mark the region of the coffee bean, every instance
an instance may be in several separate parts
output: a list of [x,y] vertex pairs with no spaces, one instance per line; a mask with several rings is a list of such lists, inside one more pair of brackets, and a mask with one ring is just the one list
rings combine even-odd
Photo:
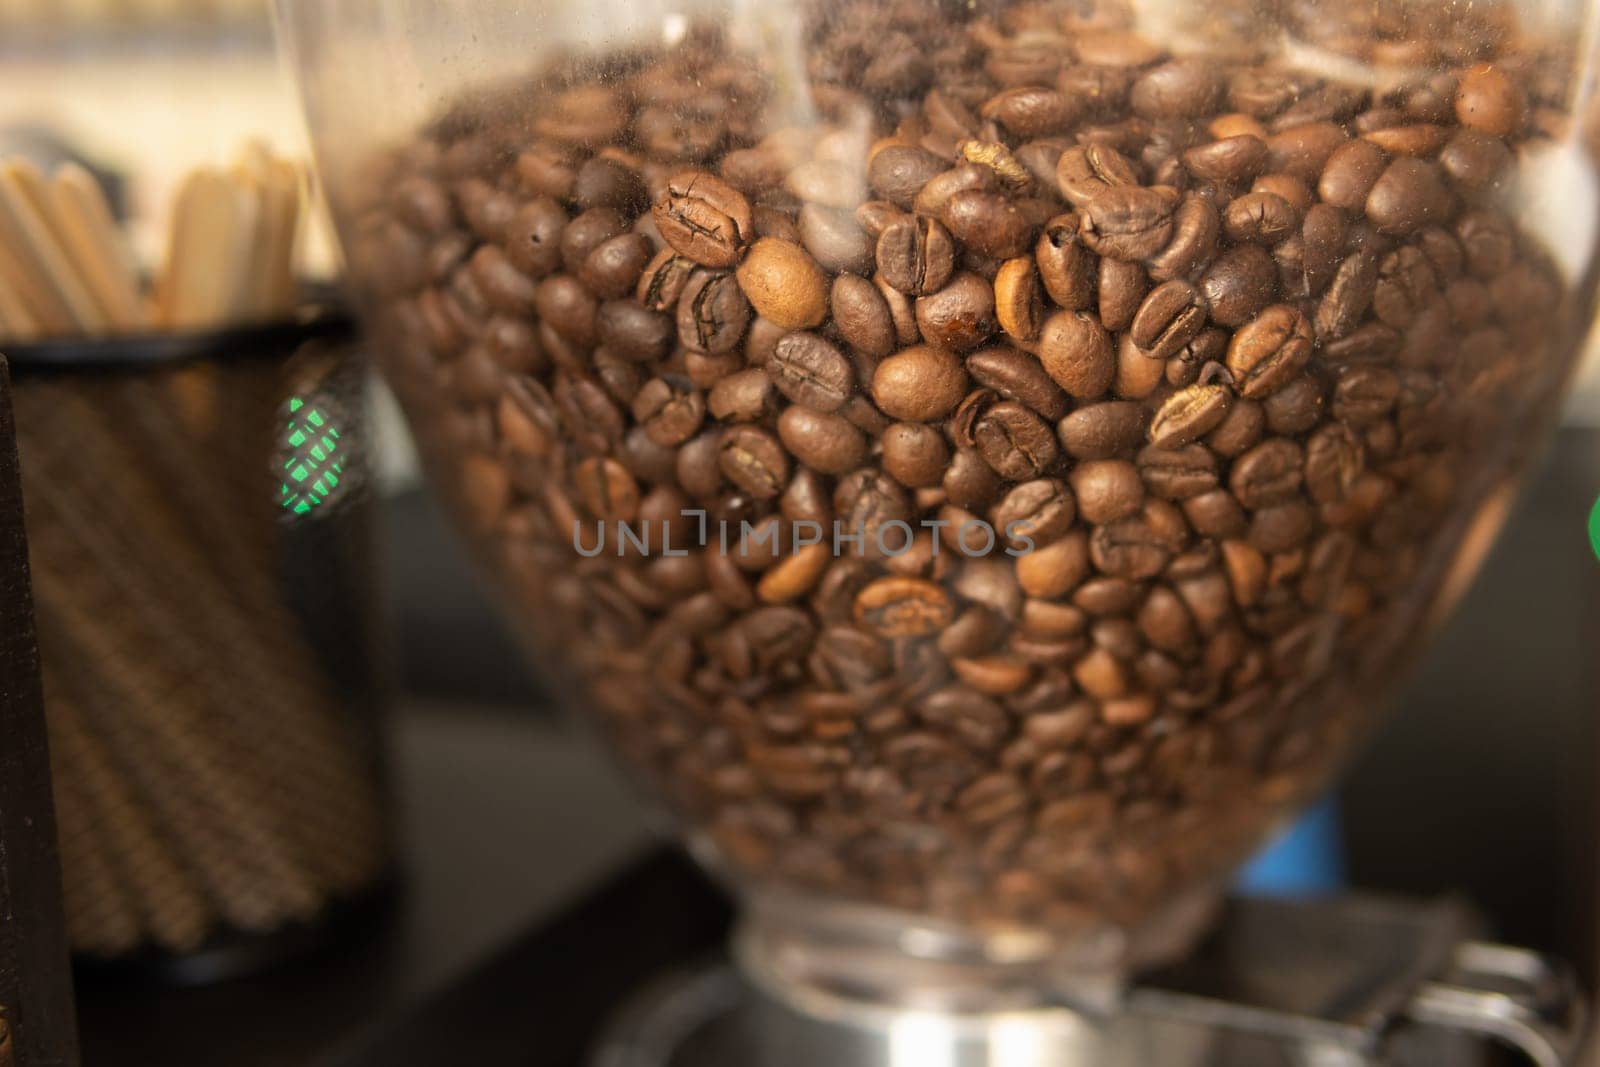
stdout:
[[1250,243],[1271,246],[1286,238],[1297,229],[1301,221],[1299,211],[1282,197],[1270,192],[1249,192],[1229,202],[1223,221],[1223,231],[1230,240],[1239,243]]
[[685,287],[677,309],[677,324],[680,343],[692,352],[714,355],[732,352],[744,336],[752,315],[752,308],[734,275],[716,271],[702,270],[692,275]]
[[796,330],[808,329],[820,325],[828,315],[829,282],[816,261],[800,246],[773,238],[762,238],[752,246],[737,270],[738,284],[757,313],[781,327]]
[[1312,428],[1324,417],[1324,387],[1322,381],[1313,374],[1302,374],[1262,400],[1262,406],[1268,431],[1277,435],[1296,436]]
[[919,346],[898,353],[879,364],[872,380],[872,396],[878,407],[892,418],[915,422],[935,421],[948,415],[964,397],[967,387],[967,375],[956,357],[943,349]]
[[1208,307],[1211,319],[1222,326],[1237,327],[1246,323],[1270,303],[1276,294],[1277,268],[1270,255],[1256,244],[1243,244],[1224,252],[1206,271],[1199,283],[1199,292]]
[[1208,60],[1184,58],[1170,60],[1149,70],[1136,80],[1130,90],[1129,101],[1135,112],[1149,118],[1193,118],[1206,115],[1214,111],[1224,92],[1224,82],[1218,67]]
[[1492,136],[1505,137],[1516,133],[1522,124],[1525,104],[1522,92],[1505,72],[1488,63],[1470,68],[1461,78],[1455,97],[1455,113],[1462,125]]
[[667,379],[657,378],[643,385],[631,403],[634,418],[644,426],[651,440],[662,447],[673,447],[683,443],[699,431],[704,419],[705,405],[703,394]]
[[1078,463],[1070,475],[1070,482],[1077,499],[1079,512],[1087,523],[1098,525],[1111,523],[1130,516],[1137,512],[1144,500],[1144,488],[1136,466],[1124,460],[1092,460]]
[[1081,407],[1062,420],[1058,427],[1058,435],[1064,448],[1070,456],[1080,460],[1111,459],[1133,452],[1143,440],[1147,415],[1143,405],[1127,401],[1108,401]]
[[1207,180],[1239,183],[1253,178],[1267,158],[1268,146],[1260,137],[1247,134],[1222,139],[1187,149],[1182,156],[1184,166],[1196,177]]
[[1076,514],[1075,501],[1069,488],[1057,479],[1038,479],[1022,483],[1005,495],[995,507],[991,516],[992,524],[1009,546],[1020,551],[1031,552],[1060,539],[1071,530]]
[[1167,247],[1148,260],[1149,276],[1159,281],[1188,278],[1204,268],[1216,254],[1219,246],[1222,223],[1217,207],[1206,197],[1192,193],[1184,196],[1175,213],[1173,237]]
[[750,368],[723,378],[711,389],[707,399],[707,407],[713,418],[725,422],[751,422],[762,421],[775,413],[777,406],[775,391],[771,378],[763,368]]
[[1141,264],[1106,257],[1099,262],[1098,289],[1098,306],[1101,325],[1108,331],[1120,331],[1128,329],[1150,286],[1150,279]]
[[1304,367],[1312,352],[1312,338],[1310,325],[1302,314],[1291,306],[1282,304],[1267,308],[1236,332],[1227,352],[1227,367],[1241,396],[1253,399],[1265,396],[1284,385]]
[[1040,280],[1051,300],[1065,310],[1083,310],[1095,303],[1098,285],[1095,256],[1083,242],[1080,231],[1080,217],[1074,214],[1057,216],[1046,223],[1035,250]]
[[1149,435],[1151,444],[1164,449],[1176,448],[1199,439],[1220,425],[1232,405],[1233,393],[1225,384],[1194,385],[1174,394],[1166,400],[1151,421]]
[[718,444],[718,454],[721,471],[731,482],[758,499],[771,499],[780,495],[786,486],[790,475],[789,459],[780,442],[770,433],[752,426],[736,426],[723,431]]
[[836,348],[816,334],[798,332],[785,335],[778,343],[771,359],[764,368],[780,392],[792,401],[821,412],[838,411],[855,391],[855,373],[848,359]]
[[1342,261],[1316,311],[1316,327],[1318,335],[1327,340],[1337,340],[1350,332],[1368,310],[1376,290],[1379,276],[1379,259],[1367,250],[1357,250]]
[[678,255],[670,249],[662,249],[647,266],[641,276],[635,291],[636,299],[649,310],[663,312],[676,309],[690,278],[696,271],[693,261]]
[[1038,336],[1045,315],[1044,292],[1034,259],[1028,257],[1019,257],[1006,261],[995,278],[993,296],[997,318],[1002,329],[1015,340],[1025,344]]
[[1217,459],[1210,450],[1199,444],[1175,448],[1151,446],[1139,451],[1137,458],[1137,466],[1148,492],[1165,500],[1183,501],[1215,489],[1218,484]]
[[880,579],[862,590],[855,600],[854,615],[857,622],[883,637],[896,638],[925,636],[935,633],[949,624],[954,615],[953,604],[942,587],[923,580],[896,577]]
[[995,289],[978,274],[963,271],[955,274],[944,287],[917,300],[915,306],[916,319],[922,337],[928,344],[958,352],[969,350],[984,342],[996,329]]
[[903,209],[910,209],[917,195],[931,179],[947,170],[948,163],[924,149],[901,145],[892,145],[876,153],[872,158],[867,171],[868,183],[877,195]]
[[1182,279],[1174,279],[1158,286],[1147,294],[1133,320],[1130,331],[1133,342],[1151,358],[1165,360],[1175,355],[1199,333],[1207,318],[1207,308],[1198,291]]
[[1290,497],[1298,491],[1303,477],[1304,455],[1299,445],[1285,438],[1272,438],[1254,447],[1235,461],[1230,475],[1229,486],[1233,494],[1244,507],[1254,510]]
[[1451,206],[1451,195],[1436,164],[1427,161],[1402,157],[1391,162],[1373,185],[1365,201],[1365,213],[1382,234],[1408,234],[1424,226],[1444,221]]
[[666,195],[653,207],[653,218],[663,239],[680,254],[704,266],[726,268],[736,265],[741,250],[755,235],[755,226],[749,203],[739,191],[721,179],[702,171],[686,171],[672,176],[668,181]]
[[1137,346],[1129,334],[1125,334],[1118,341],[1116,355],[1116,374],[1113,385],[1113,394],[1124,399],[1146,399],[1161,387],[1166,377],[1166,363],[1151,357]]
[[942,434],[932,427],[917,423],[897,423],[884,432],[882,439],[882,459],[884,470],[902,484],[914,489],[934,487],[940,484],[949,463],[949,449]]
[[952,237],[980,255],[996,259],[1005,259],[1021,255],[1033,245],[1038,228],[1014,200],[1000,193],[970,188],[952,196],[938,216]]
[[940,222],[930,218],[917,216],[903,218],[892,223],[884,230],[876,245],[876,261],[880,277],[895,290],[910,296],[921,296],[938,290],[948,281],[955,267],[955,248],[950,234]]
[[1013,482],[1035,477],[1045,471],[1055,462],[1059,451],[1055,434],[1041,418],[1028,408],[1011,401],[1003,401],[989,407],[977,420],[973,428],[974,444],[987,463],[1002,477]]
[[1138,175],[1132,163],[1109,145],[1092,143],[1066,149],[1057,162],[1056,181],[1061,194],[1077,208],[1084,208],[1101,193],[1113,187],[1139,185]]
[[1021,403],[1047,419],[1058,419],[1067,411],[1070,401],[1050,377],[1036,358],[1005,345],[980,350],[967,357],[964,366],[974,381],[1008,399]]
[[1173,215],[1180,198],[1178,191],[1168,186],[1122,186],[1105,189],[1084,207],[1080,231],[1082,239],[1092,249],[1103,256],[1123,260],[1138,260],[1153,256],[1165,247],[1173,235]]
[[962,508],[981,509],[991,504],[1001,491],[1002,483],[992,468],[974,448],[964,447],[955,451],[940,483],[950,503]]
[[1332,422],[1314,433],[1306,443],[1305,485],[1312,498],[1320,504],[1340,503],[1348,497],[1364,468],[1364,451],[1360,440],[1347,426]]
[[1099,397],[1108,390],[1115,376],[1116,365],[1109,335],[1105,327],[1087,312],[1062,312],[1052,315],[1042,327],[1038,348],[1040,362],[1051,378],[1072,397],[1085,400]]
[[868,447],[865,435],[840,415],[812,411],[796,405],[785,410],[778,421],[779,436],[792,455],[802,463],[824,474],[841,474],[856,468],[865,460]]

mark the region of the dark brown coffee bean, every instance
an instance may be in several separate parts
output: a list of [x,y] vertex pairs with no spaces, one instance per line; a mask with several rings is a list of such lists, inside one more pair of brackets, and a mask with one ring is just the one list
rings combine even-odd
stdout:
[[842,274],[833,281],[830,302],[833,323],[848,343],[871,356],[881,357],[889,355],[895,350],[898,340],[889,307],[876,285],[864,278],[849,274]]
[[1101,325],[1108,331],[1120,331],[1128,329],[1143,299],[1150,287],[1150,278],[1141,264],[1107,257],[1100,260],[1098,279],[1098,306]]
[[657,229],[665,242],[682,255],[706,267],[727,268],[736,265],[740,252],[755,237],[755,224],[749,204],[742,193],[721,179],[703,171],[686,171],[672,176],[668,182],[666,196],[655,204],[653,215]]
[[903,209],[910,209],[917,195],[930,180],[948,169],[948,163],[924,149],[902,145],[891,145],[874,154],[868,166],[867,175],[869,185],[878,196]]
[[1148,260],[1149,276],[1159,281],[1191,277],[1204,268],[1216,254],[1220,243],[1221,219],[1217,208],[1210,199],[1196,194],[1184,195],[1175,213],[1173,237],[1165,249]]
[[1138,174],[1131,162],[1109,145],[1092,143],[1065,149],[1058,161],[1056,172],[1056,181],[1061,194],[1076,207],[1083,208],[1105,190],[1118,186],[1138,186]]
[[1099,194],[1084,207],[1080,232],[1085,244],[1103,256],[1124,260],[1140,260],[1153,256],[1166,247],[1173,234],[1173,215],[1180,199],[1179,192],[1168,186],[1115,186]]
[[927,637],[948,626],[954,617],[954,605],[943,588],[931,582],[910,578],[893,577],[880,579],[862,590],[855,600],[854,614],[857,623],[886,638]]
[[1209,433],[1222,423],[1232,405],[1233,393],[1228,386],[1220,384],[1203,384],[1189,387],[1174,394],[1165,401],[1152,419],[1149,432],[1150,443],[1159,448],[1170,449],[1194,442]]
[[909,216],[890,224],[879,238],[876,247],[876,261],[880,278],[899,292],[912,296],[921,296],[938,290],[948,281],[955,268],[955,248],[949,232],[938,220],[917,216]]
[[921,335],[928,344],[958,352],[966,351],[983,343],[996,329],[995,289],[983,278],[976,274],[964,271],[956,274],[940,290],[919,298],[915,303],[916,318]]
[[652,256],[650,245],[644,238],[636,234],[622,234],[598,244],[584,261],[577,276],[600,296],[610,300],[620,299],[631,294]]
[[1134,82],[1129,95],[1129,103],[1137,113],[1148,118],[1198,118],[1215,112],[1225,89],[1223,77],[1217,66],[1208,60],[1192,58],[1170,60],[1146,72]]
[[1210,317],[1221,326],[1241,327],[1274,300],[1277,287],[1277,267],[1270,255],[1258,245],[1244,244],[1224,252],[1206,271],[1199,283],[1199,291],[1210,310]]
[[1057,479],[1039,479],[1022,483],[1005,495],[991,512],[991,524],[1010,547],[1021,552],[1033,552],[1064,537],[1072,528],[1076,515],[1076,506],[1070,489]]
[[693,261],[678,255],[670,249],[662,249],[647,266],[642,274],[635,291],[635,298],[649,310],[660,312],[674,311],[677,307],[690,278],[696,271]]
[[1313,343],[1310,325],[1302,314],[1292,306],[1279,304],[1266,309],[1237,331],[1229,345],[1227,367],[1241,396],[1253,399],[1268,395],[1297,375],[1310,358]]
[[1290,552],[1302,546],[1312,534],[1315,523],[1314,513],[1304,501],[1295,500],[1262,508],[1252,517],[1249,536],[1250,543],[1260,551],[1267,554]]
[[1399,393],[1400,385],[1397,375],[1389,368],[1367,365],[1358,365],[1344,368],[1335,381],[1330,407],[1335,418],[1352,425],[1359,426],[1384,418],[1392,409]]
[[752,308],[734,275],[719,271],[701,270],[693,275],[686,286],[677,309],[677,324],[680,343],[692,352],[714,355],[732,352],[743,338],[752,316]]
[[1514,162],[1514,155],[1502,140],[1473,130],[1464,129],[1455,132],[1439,153],[1438,160],[1445,172],[1459,188],[1475,193],[1494,189],[1505,180]]
[[1054,90],[1036,87],[1021,87],[1002,92],[986,101],[980,112],[982,118],[996,122],[1017,138],[1034,138],[1064,131],[1074,123],[1081,112],[1075,98]]
[[1023,404],[1047,419],[1059,419],[1069,408],[1071,402],[1045,371],[1038,359],[1008,346],[998,346],[980,350],[966,358],[965,368],[974,381],[1006,398]]
[[1026,215],[1015,200],[1001,193],[973,189],[959,192],[949,200],[938,217],[953,238],[978,254],[996,259],[1005,259],[1021,255],[1032,246],[1037,230],[1035,223]]
[[535,293],[535,307],[542,324],[549,326],[558,335],[579,346],[588,347],[593,345],[598,338],[597,325],[598,305],[592,293],[576,279],[562,273],[545,278],[537,287]]
[[788,334],[779,341],[771,359],[764,368],[780,392],[792,401],[818,411],[831,412],[839,410],[855,391],[855,372],[849,361],[839,350],[816,334],[800,332]]
[[1076,459],[1085,460],[1118,458],[1134,452],[1143,440],[1147,413],[1142,404],[1128,401],[1108,401],[1081,407],[1060,421],[1058,435],[1067,453]]
[[1226,490],[1216,489],[1184,500],[1181,506],[1185,517],[1196,533],[1203,537],[1218,539],[1243,536],[1248,528],[1248,521],[1236,498]]
[[1214,490],[1218,484],[1217,459],[1210,450],[1199,444],[1174,449],[1151,446],[1139,451],[1137,466],[1148,492],[1165,500],[1182,501]]
[[1256,175],[1267,158],[1268,146],[1261,138],[1246,134],[1214,141],[1187,149],[1182,156],[1184,166],[1196,177],[1208,180],[1240,183],[1248,181]]
[[1272,438],[1256,446],[1235,461],[1230,474],[1229,487],[1241,505],[1253,510],[1287,499],[1298,491],[1303,478],[1304,456],[1299,445],[1288,439]]
[[532,278],[541,278],[558,270],[561,265],[561,237],[568,221],[566,213],[554,200],[539,197],[519,209],[505,230],[507,256],[516,268]]
[[620,214],[611,208],[594,208],[579,215],[567,225],[561,236],[562,267],[570,274],[579,274],[588,258],[596,248],[613,238],[627,233],[627,224]]
[[718,445],[719,462],[723,474],[733,483],[757,499],[771,499],[780,495],[788,483],[790,472],[789,458],[780,442],[770,433],[752,426],[735,426],[721,433]]
[[1106,328],[1092,316],[1084,312],[1062,311],[1047,320],[1041,332],[1038,348],[1039,359],[1048,375],[1072,397],[1088,400],[1101,396],[1109,389],[1116,375],[1116,360]]
[[1437,298],[1437,279],[1434,269],[1422,251],[1415,247],[1407,245],[1389,252],[1379,262],[1371,309],[1383,323],[1399,330],[1407,328],[1428,303]]
[[1306,443],[1305,478],[1306,487],[1313,499],[1320,504],[1340,503],[1347,498],[1365,467],[1364,452],[1360,439],[1347,426],[1332,422],[1315,432]]
[[805,248],[824,270],[834,273],[848,272],[864,275],[873,270],[875,238],[869,237],[850,211],[808,203],[802,207],[798,221],[799,232]]
[[707,407],[713,418],[725,422],[754,422],[764,420],[776,412],[778,406],[775,388],[769,375],[763,368],[756,367],[744,370],[723,378],[711,389],[707,399]]
[[1454,110],[1462,125],[1492,136],[1505,137],[1516,133],[1521,127],[1524,117],[1525,98],[1523,92],[1505,72],[1493,65],[1485,64],[1471,67],[1461,78],[1456,94]]
[[1001,481],[992,468],[974,448],[964,447],[956,450],[942,479],[942,487],[950,503],[958,507],[969,509],[987,508],[998,496],[1002,488]]
[[1180,279],[1173,279],[1154,288],[1144,299],[1129,328],[1133,342],[1151,358],[1165,361],[1175,355],[1193,340],[1205,323],[1207,316],[1206,306],[1197,289]]
[[1349,136],[1341,126],[1332,122],[1314,121],[1276,130],[1267,141],[1268,153],[1264,170],[1289,175],[1309,185],[1316,184],[1330,156],[1349,140]]
[[705,398],[699,391],[663,378],[657,378],[645,384],[635,396],[632,402],[633,416],[644,426],[652,441],[663,447],[672,447],[682,444],[699,431],[705,416]]
[[1068,214],[1057,216],[1046,223],[1035,251],[1040,280],[1051,299],[1065,310],[1082,310],[1091,306],[1096,299],[1098,284],[1095,256],[1081,240],[1079,215]]
[[879,408],[892,418],[904,421],[931,422],[948,416],[966,395],[968,380],[961,363],[954,355],[942,349],[919,346],[898,353],[879,364],[872,379],[872,397]]
[[1370,251],[1358,250],[1343,260],[1317,307],[1315,323],[1318,336],[1326,341],[1339,339],[1355,328],[1370,307],[1379,278],[1379,258]]
[[1445,222],[1452,207],[1452,197],[1437,165],[1427,161],[1403,157],[1392,161],[1373,185],[1365,201],[1365,213],[1382,234],[1407,234],[1425,226]]
[[639,505],[639,489],[631,474],[615,459],[592,457],[578,464],[572,476],[580,499],[591,516],[609,522],[631,522],[636,515]]
[[1301,374],[1261,401],[1268,431],[1281,436],[1296,436],[1309,430],[1324,418],[1324,387],[1322,381],[1313,374]]
[[1114,522],[1132,515],[1138,511],[1144,500],[1144,488],[1136,466],[1124,460],[1095,460],[1081,462],[1072,470],[1070,480],[1078,505],[1079,512],[1087,523],[1098,525]]
[[794,457],[806,466],[825,474],[842,474],[859,467],[866,457],[868,448],[866,436],[842,416],[812,411],[795,405],[785,410],[778,421],[779,436]]
[[1229,202],[1223,221],[1223,230],[1229,240],[1239,243],[1250,243],[1268,246],[1276,244],[1296,231],[1301,221],[1299,210],[1281,197],[1271,192],[1249,192]]
[[950,457],[949,448],[942,434],[931,426],[917,423],[897,423],[887,429],[882,436],[882,461],[885,472],[907,487],[916,489],[929,488],[940,484]]
[[665,357],[669,353],[676,338],[675,324],[667,315],[649,310],[630,300],[611,300],[600,306],[597,317],[598,338],[601,346],[621,358],[641,363]]
[[1045,317],[1045,295],[1036,264],[1032,257],[1017,257],[1004,263],[995,278],[993,298],[1000,327],[1017,342],[1025,344],[1038,336]]
[[1059,450],[1055,434],[1045,422],[1028,408],[1011,401],[1003,401],[989,407],[977,420],[973,428],[974,444],[987,463],[1003,477],[1013,482],[1036,477],[1048,469],[1056,460]]

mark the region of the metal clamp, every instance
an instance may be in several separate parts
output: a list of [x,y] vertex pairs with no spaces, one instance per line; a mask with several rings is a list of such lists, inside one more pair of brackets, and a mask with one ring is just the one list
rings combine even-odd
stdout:
[[1420,986],[1405,1010],[1405,1017],[1420,1025],[1453,1030],[1495,1039],[1523,1053],[1537,1067],[1565,1067],[1576,1062],[1586,1025],[1586,1011],[1571,972],[1545,957],[1524,949],[1469,941],[1456,948],[1448,974]]

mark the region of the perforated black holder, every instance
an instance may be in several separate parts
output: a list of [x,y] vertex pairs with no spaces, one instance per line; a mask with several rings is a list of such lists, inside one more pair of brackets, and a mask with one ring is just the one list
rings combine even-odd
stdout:
[[[332,289],[308,287],[293,317],[277,321],[207,330],[139,333],[99,338],[52,338],[0,345],[19,388],[44,378],[129,374],[179,369],[183,366],[246,360],[285,363],[310,342],[345,343],[357,339],[356,325]],[[392,865],[368,890],[335,898],[311,921],[289,923],[261,933],[222,928],[194,950],[176,953],[149,946],[116,958],[74,954],[81,981],[147,981],[176,985],[206,984],[252,973],[334,948],[349,936],[362,936],[392,903],[398,881]],[[324,555],[342,535],[325,524],[305,524],[286,539],[281,580],[292,584],[305,575],[307,560]],[[372,662],[324,664],[336,690],[376,720],[378,695],[371,690]],[[300,608],[301,622],[310,632],[358,624],[353,614],[335,621]]]

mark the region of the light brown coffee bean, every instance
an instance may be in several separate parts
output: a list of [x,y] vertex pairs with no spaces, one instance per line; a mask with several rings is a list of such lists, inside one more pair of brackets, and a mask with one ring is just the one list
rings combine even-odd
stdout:
[[959,359],[946,350],[925,346],[918,346],[898,353],[879,364],[872,379],[872,396],[878,407],[892,418],[912,422],[931,422],[949,415],[966,394],[968,379]]
[[1089,313],[1063,311],[1051,316],[1042,328],[1038,345],[1039,359],[1046,372],[1069,395],[1079,399],[1092,399],[1105,395],[1116,375],[1116,360],[1106,328]]
[[666,196],[655,204],[653,215],[657,229],[665,241],[681,255],[707,267],[727,268],[736,265],[741,250],[755,237],[755,225],[750,206],[744,195],[723,180],[703,171],[684,171],[668,179]]
[[753,245],[736,272],[739,285],[756,312],[777,325],[792,330],[810,329],[821,324],[827,318],[829,289],[827,279],[814,259],[799,245],[772,238],[762,238]]

